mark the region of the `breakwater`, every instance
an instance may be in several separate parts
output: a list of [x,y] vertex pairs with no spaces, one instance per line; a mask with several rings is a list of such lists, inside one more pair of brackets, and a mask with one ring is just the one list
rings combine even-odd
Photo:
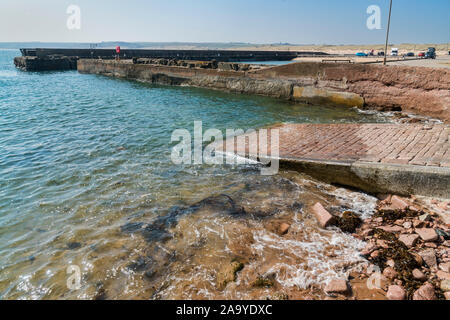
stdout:
[[[220,50],[180,50],[136,49],[121,49],[119,56],[122,59],[135,57],[136,58],[159,58],[193,60],[205,61],[214,59],[218,61],[288,61],[300,56],[328,55],[322,52],[278,51]],[[32,49],[21,49],[22,56],[35,56],[40,58],[57,55],[67,57],[90,58],[113,58],[117,55],[115,49],[57,49],[36,48]]]
[[294,63],[282,66],[253,68],[236,68],[229,64],[197,64],[193,63],[184,65],[177,62],[162,64],[153,63],[151,64],[141,63],[137,60],[113,61],[82,59],[78,61],[78,72],[83,73],[90,73],[160,84],[192,86],[222,90],[238,93],[255,94],[308,103],[355,107],[380,110],[400,110],[438,118],[446,122],[450,121],[450,71],[443,69],[436,69],[413,67],[362,65],[354,64],[308,63]]
[[22,56],[14,58],[14,62],[17,67],[25,71],[76,70],[76,61],[79,59],[114,59],[118,56],[120,59],[141,58],[177,59],[201,61],[209,61],[213,60],[221,62],[260,61],[289,61],[301,56],[323,56],[328,54],[321,52],[272,51],[255,51],[233,50],[164,50],[122,49],[118,55],[114,49],[55,49],[35,48],[33,49],[20,49]]

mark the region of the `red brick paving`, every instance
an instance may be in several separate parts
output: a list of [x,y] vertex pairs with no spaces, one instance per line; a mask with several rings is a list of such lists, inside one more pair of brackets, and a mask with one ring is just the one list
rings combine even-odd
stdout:
[[[450,144],[449,139],[450,127],[446,125],[400,124],[284,124],[273,128],[279,129],[279,152],[280,158],[291,158],[303,160],[351,162],[358,161],[388,164],[398,164],[420,166],[450,167]],[[238,154],[243,154],[243,150],[239,150]]]

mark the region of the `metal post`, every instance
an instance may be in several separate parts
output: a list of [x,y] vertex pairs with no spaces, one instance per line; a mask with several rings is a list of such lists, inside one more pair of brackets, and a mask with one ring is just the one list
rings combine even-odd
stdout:
[[390,24],[391,18],[392,4],[392,0],[390,0],[390,5],[389,14],[387,30],[386,39],[385,50],[384,61],[384,65],[386,65],[387,61],[387,51],[389,38]]

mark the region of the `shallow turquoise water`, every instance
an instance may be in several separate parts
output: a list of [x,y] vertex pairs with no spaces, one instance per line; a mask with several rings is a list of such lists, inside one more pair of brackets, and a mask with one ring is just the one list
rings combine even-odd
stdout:
[[[72,72],[25,73],[15,69],[12,62],[18,51],[0,50],[0,298],[62,298],[65,294],[61,284],[67,265],[76,261],[84,266],[89,266],[91,262],[90,250],[107,242],[111,245],[119,227],[134,217],[163,215],[174,205],[197,201],[211,194],[223,192],[230,184],[242,182],[249,174],[245,169],[221,166],[176,166],[170,161],[171,133],[178,128],[193,129],[193,121],[202,120],[204,130],[211,128],[254,128],[280,122],[364,122],[385,121],[382,117],[360,114],[354,109],[299,105],[263,97],[239,95],[192,88],[153,86]],[[92,298],[93,294],[88,289],[82,294],[70,297]],[[105,251],[110,256],[118,254],[113,246]],[[82,251],[67,250],[80,246]],[[253,179],[260,179],[257,175],[250,173]]]

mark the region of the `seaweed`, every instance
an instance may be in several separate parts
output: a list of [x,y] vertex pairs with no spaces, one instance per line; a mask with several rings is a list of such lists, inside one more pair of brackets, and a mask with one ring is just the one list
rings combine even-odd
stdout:
[[376,258],[372,258],[372,262],[383,268],[383,269],[387,267],[386,262],[391,259],[395,262],[395,269],[398,273],[397,278],[402,281],[407,292],[408,298],[412,298],[414,291],[424,284],[421,281],[415,280],[412,274],[413,270],[420,267],[414,256],[408,251],[408,247],[397,239],[394,234],[380,229],[375,229],[374,232],[375,237],[381,240],[389,241],[389,247],[379,249],[380,254]]
[[278,292],[276,293],[270,297],[267,297],[267,300],[289,300],[289,298],[288,294],[282,292]]
[[237,273],[241,271],[244,267],[244,264],[236,259],[233,259],[230,263],[230,264],[223,266],[222,270],[217,274],[217,286],[219,290],[221,290],[225,289],[225,288],[229,282],[231,282],[235,281],[237,277]]
[[362,219],[355,213],[351,211],[345,211],[342,215],[342,217],[335,216],[335,225],[340,228],[343,232],[352,233],[354,233],[358,227],[360,227],[362,223]]
[[269,288],[274,286],[275,284],[274,280],[268,277],[258,276],[258,278],[254,281],[252,285],[253,287],[264,288]]
[[377,210],[377,211],[374,215],[375,219],[377,217],[382,217],[384,222],[388,222],[397,220],[405,218],[410,218],[419,216],[424,213],[422,211],[418,211],[412,210],[408,208],[404,210],[392,209],[383,209]]

